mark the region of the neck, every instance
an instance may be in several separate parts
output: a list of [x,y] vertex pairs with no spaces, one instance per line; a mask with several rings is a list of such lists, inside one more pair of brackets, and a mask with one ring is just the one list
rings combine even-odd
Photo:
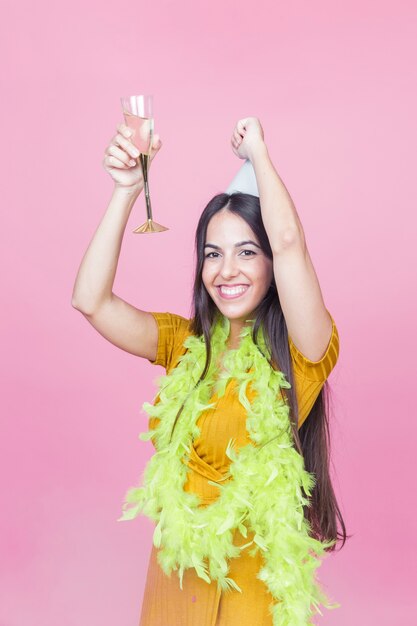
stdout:
[[230,330],[226,345],[228,349],[238,349],[240,342],[240,338],[239,336],[244,326],[249,326],[250,322],[239,320],[241,319],[233,319],[229,320],[230,324]]

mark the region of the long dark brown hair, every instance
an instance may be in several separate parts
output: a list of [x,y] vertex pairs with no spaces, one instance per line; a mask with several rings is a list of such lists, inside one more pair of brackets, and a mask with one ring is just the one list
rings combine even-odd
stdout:
[[[252,316],[255,319],[251,335],[256,345],[259,328],[262,327],[266,344],[271,356],[271,365],[280,369],[291,384],[291,388],[285,390],[285,396],[290,408],[290,420],[294,443],[297,450],[304,458],[305,469],[315,475],[316,482],[310,499],[310,506],[304,506],[304,514],[310,525],[310,534],[321,541],[336,541],[327,551],[333,551],[336,547],[336,542],[342,540],[342,548],[347,537],[344,521],[333,490],[329,471],[330,453],[329,412],[330,388],[327,380],[322,388],[307,418],[298,430],[298,407],[286,324],[274,279],[267,292]],[[222,193],[213,197],[202,212],[196,229],[195,242],[196,262],[192,301],[190,331],[197,336],[203,335],[206,346],[206,362],[197,385],[205,378],[211,361],[211,333],[220,313],[205,287],[202,278],[207,228],[212,217],[221,210],[225,209],[243,218],[253,231],[264,254],[272,260],[273,254],[262,219],[259,197],[244,193]],[[174,422],[171,437],[177,421],[185,404],[180,407]],[[337,521],[341,525],[339,532]]]

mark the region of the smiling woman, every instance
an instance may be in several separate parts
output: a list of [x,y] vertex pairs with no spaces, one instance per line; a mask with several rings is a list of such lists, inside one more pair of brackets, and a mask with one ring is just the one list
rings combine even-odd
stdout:
[[248,223],[236,213],[229,209],[227,203],[208,222],[206,235],[207,241],[204,246],[204,251],[215,248],[216,252],[205,253],[202,277],[205,288],[220,312],[231,321],[231,330],[228,342],[229,347],[235,347],[240,330],[245,324],[247,319],[251,317],[269,289],[273,275],[272,259],[263,252],[262,248]]
[[[118,183],[107,212],[96,232],[78,272],[72,302],[98,331],[115,345],[166,369],[166,375],[158,378],[158,392],[153,403],[144,402],[143,408],[149,415],[149,429],[140,438],[153,441],[155,452],[144,469],[141,484],[127,490],[121,520],[132,520],[142,512],[156,522],[139,626],[306,626],[321,605],[333,609],[314,575],[322,557],[347,537],[329,474],[327,380],[339,356],[339,337],[335,322],[324,304],[318,281],[307,249],[301,224],[292,201],[268,156],[259,119],[239,120],[232,136],[232,150],[247,161],[242,169],[252,178],[250,184],[213,197],[199,217],[196,233],[196,259],[191,320],[169,312],[148,312],[137,309],[114,294],[112,290],[123,235],[130,210],[143,185],[141,168],[130,169],[127,130],[121,127],[108,152],[119,157],[105,158],[106,168]],[[155,137],[152,159],[162,145]]]
[[[294,625],[294,615],[304,615],[303,625],[317,604],[332,608],[311,575],[320,562],[311,563],[307,554],[331,551],[339,537],[336,521],[340,521],[344,542],[345,528],[330,481],[325,433],[328,426],[324,391],[339,354],[339,338],[335,322],[326,308],[333,329],[321,359],[315,362],[303,354],[289,337],[274,274],[274,255],[263,223],[259,197],[239,192],[215,196],[202,211],[196,231],[196,265],[193,293],[194,314],[190,320],[170,313],[153,313],[158,327],[158,350],[152,363],[164,366],[167,374],[153,405],[144,405],[150,416],[149,431],[141,436],[151,440],[168,464],[165,474],[161,463],[149,468],[143,486],[128,491],[122,519],[130,519],[145,509],[158,522],[148,570],[140,626],[198,624],[206,626]],[[258,485],[254,478],[241,489],[236,462],[258,448],[269,452],[269,460],[258,458],[251,468],[249,459],[243,467],[244,475],[266,475]],[[293,504],[281,501],[277,476],[285,477],[285,489],[298,490],[297,481],[301,481],[307,499]],[[284,542],[283,509],[290,515],[300,506],[304,511],[303,520],[285,522],[285,528],[293,527],[294,534]],[[262,407],[266,412],[264,437],[250,428]],[[284,449],[301,457],[302,463],[290,471],[291,461],[281,458]],[[218,350],[216,334],[223,323],[228,323],[224,346]],[[261,528],[251,518],[251,510],[259,516],[263,505],[269,512]],[[285,405],[288,410],[284,430],[278,416]],[[168,390],[175,396],[172,414],[166,401]],[[174,450],[178,451],[184,471],[176,470]],[[268,371],[282,376],[281,383],[270,381]],[[200,519],[194,505],[209,511]],[[305,579],[304,595],[299,593],[299,579]],[[308,490],[308,480],[317,481],[317,489]],[[182,588],[171,572],[177,568]],[[190,511],[187,523],[182,518],[184,509]],[[285,434],[290,435],[291,446],[286,449]],[[240,376],[247,386],[244,392],[239,384]],[[183,539],[179,545],[171,542],[180,535]],[[186,392],[176,385],[183,379]],[[234,458],[230,445],[241,454]],[[268,388],[276,394],[268,400]],[[196,528],[190,536],[184,528]],[[186,371],[187,357],[193,365]],[[297,587],[298,600],[291,597]],[[246,352],[252,344],[257,351]],[[264,402],[255,404],[259,395]],[[153,500],[153,513],[148,507]]]

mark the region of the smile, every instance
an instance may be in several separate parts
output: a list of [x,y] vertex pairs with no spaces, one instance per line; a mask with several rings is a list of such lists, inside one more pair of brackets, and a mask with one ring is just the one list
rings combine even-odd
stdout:
[[249,287],[248,285],[239,285],[241,286],[234,287],[218,286],[217,289],[222,298],[230,299],[239,297],[247,291]]

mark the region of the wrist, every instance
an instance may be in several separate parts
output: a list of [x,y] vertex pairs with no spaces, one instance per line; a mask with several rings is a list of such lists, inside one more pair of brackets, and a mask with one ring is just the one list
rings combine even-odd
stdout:
[[114,193],[120,196],[132,197],[136,197],[140,194],[143,189],[143,183],[137,185],[131,186],[126,186],[120,185],[116,183],[114,186]]
[[264,141],[261,141],[250,147],[248,151],[248,157],[252,164],[256,161],[266,158],[268,156],[268,152],[267,147]]

